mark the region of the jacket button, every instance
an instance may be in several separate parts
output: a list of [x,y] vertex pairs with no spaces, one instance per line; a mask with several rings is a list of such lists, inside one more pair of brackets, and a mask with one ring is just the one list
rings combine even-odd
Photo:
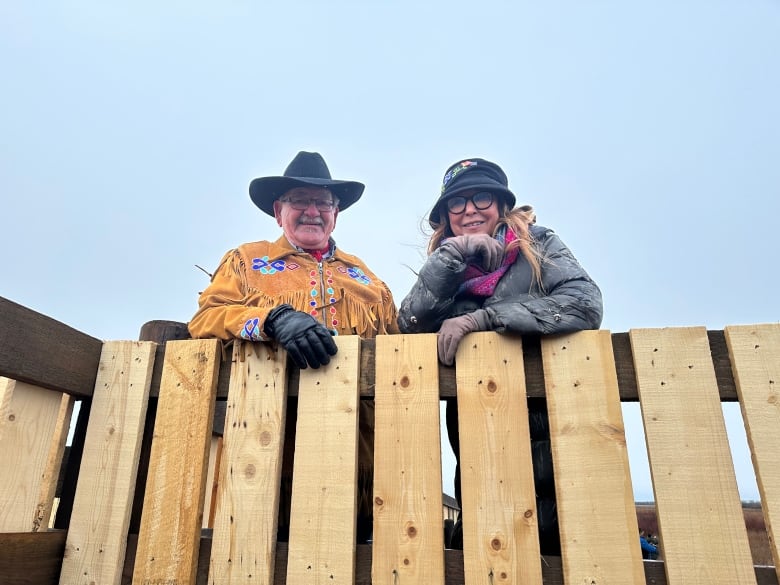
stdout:
[[410,318],[410,322],[413,324],[417,324],[418,321],[417,320],[416,316],[411,316]]

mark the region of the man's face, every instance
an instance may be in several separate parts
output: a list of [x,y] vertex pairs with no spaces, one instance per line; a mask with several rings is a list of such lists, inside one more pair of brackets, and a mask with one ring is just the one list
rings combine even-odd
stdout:
[[275,218],[290,242],[298,247],[306,249],[321,249],[327,246],[329,238],[335,227],[338,213],[337,205],[332,205],[331,209],[327,209],[327,202],[333,203],[336,201],[329,189],[317,187],[296,187],[288,191],[273,204]]

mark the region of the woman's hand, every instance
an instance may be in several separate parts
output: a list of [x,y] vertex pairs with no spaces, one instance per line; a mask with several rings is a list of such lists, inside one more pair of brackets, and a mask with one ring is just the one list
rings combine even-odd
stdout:
[[487,272],[493,272],[501,267],[504,257],[504,246],[494,238],[486,234],[467,234],[449,238],[442,244],[442,248],[453,250],[457,252],[463,259],[466,263],[475,264],[483,268]]
[[479,310],[456,317],[445,320],[442,324],[438,333],[437,347],[439,360],[444,364],[450,366],[454,363],[454,359],[460,342],[465,335],[471,332],[488,330],[491,328],[489,315],[483,308]]

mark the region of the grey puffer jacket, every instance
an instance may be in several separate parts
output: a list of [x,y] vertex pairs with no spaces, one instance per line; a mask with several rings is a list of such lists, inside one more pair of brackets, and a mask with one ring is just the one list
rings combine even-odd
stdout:
[[549,228],[533,225],[529,229],[542,260],[542,290],[534,281],[531,267],[521,253],[499,281],[492,296],[485,298],[458,292],[467,266],[463,259],[444,250],[446,244],[434,251],[420,270],[417,281],[400,305],[398,321],[402,333],[437,332],[445,319],[482,309],[487,311],[492,331],[526,334],[552,334],[599,328],[603,314],[601,291],[558,236]]
[[[401,303],[398,318],[399,329],[404,333],[436,333],[445,319],[482,309],[488,314],[491,330],[537,335],[572,332],[587,329],[596,329],[601,325],[603,311],[601,291],[552,229],[530,225],[530,231],[542,260],[542,290],[534,281],[531,267],[521,254],[498,282],[492,296],[485,298],[458,292],[467,263],[445,243],[431,254],[419,273],[418,280]],[[540,546],[542,554],[561,555],[548,420],[544,399],[533,398],[528,403]],[[460,463],[457,402],[448,399],[446,422],[449,440],[456,458],[455,487],[456,500],[460,503]],[[451,547],[462,548],[462,543],[454,534]]]

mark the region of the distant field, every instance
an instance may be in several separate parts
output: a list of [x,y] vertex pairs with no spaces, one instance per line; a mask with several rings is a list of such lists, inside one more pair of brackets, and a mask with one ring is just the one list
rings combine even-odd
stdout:
[[[771,566],[774,564],[760,504],[747,503],[743,507],[747,532],[754,564]],[[639,503],[637,509],[638,526],[649,534],[659,534],[658,525],[655,512],[655,505],[651,504],[645,504]],[[663,558],[662,544],[659,559]]]

